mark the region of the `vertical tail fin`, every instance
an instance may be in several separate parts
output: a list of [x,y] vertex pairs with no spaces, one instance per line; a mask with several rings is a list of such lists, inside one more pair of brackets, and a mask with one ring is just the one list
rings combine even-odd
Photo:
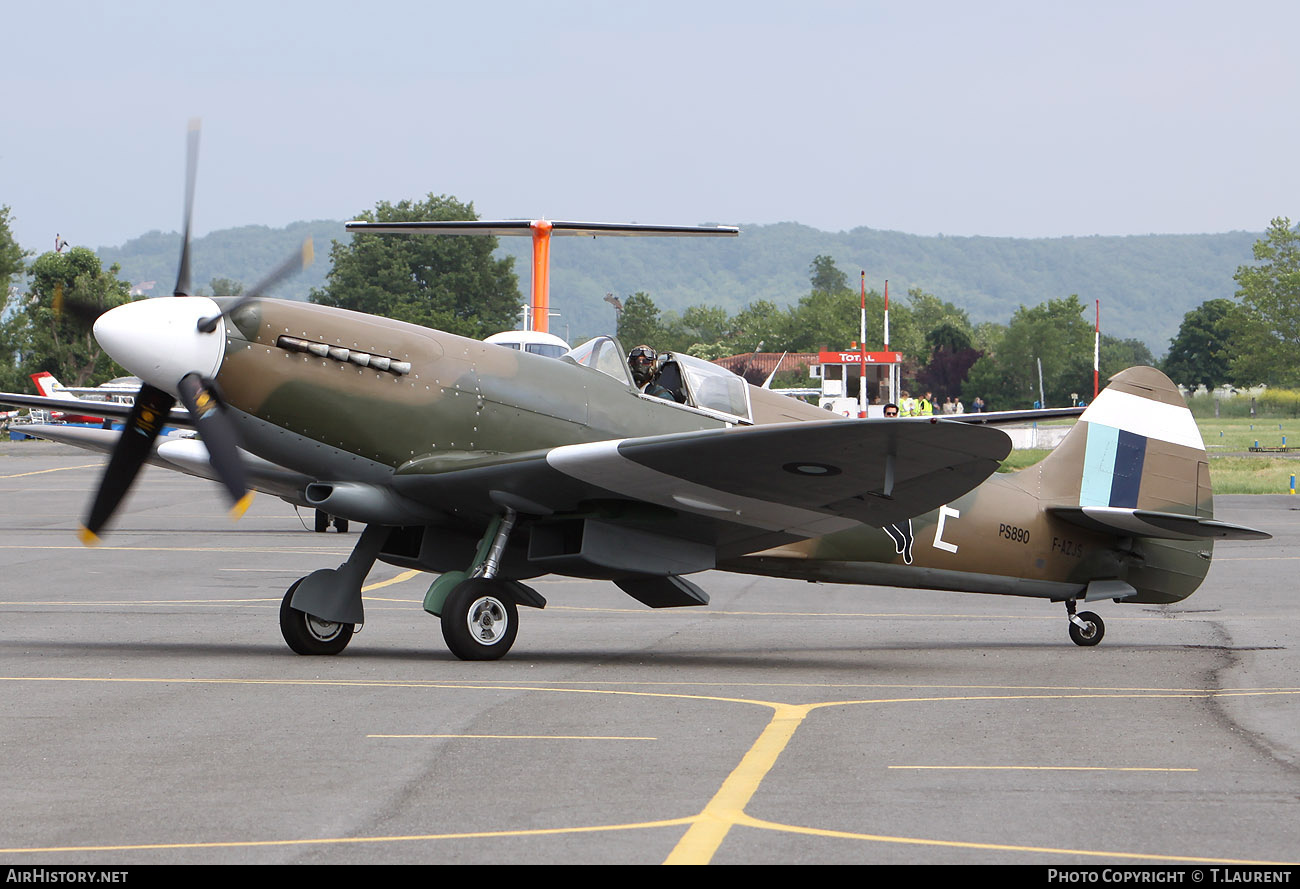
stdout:
[[39,372],[30,375],[38,391],[41,396],[60,398],[67,400],[77,400],[73,394],[62,391],[63,387],[57,378],[48,372]]
[[[1113,542],[1098,554],[1096,580],[1117,581],[1132,590],[1122,600],[1147,603],[1172,603],[1193,593],[1208,572],[1214,539],[1269,539],[1268,533],[1214,520],[1208,460],[1199,430],[1178,389],[1159,370],[1139,366],[1116,374],[1053,453],[1037,465],[1014,476],[1012,481],[1037,497],[1053,521],[1095,532]],[[1111,584],[1097,587],[1110,597]]]
[[1017,475],[1017,479],[1049,505],[1153,511],[1210,518],[1214,512],[1207,456],[1199,429],[1177,387],[1162,373],[1150,367],[1134,367],[1115,375],[1053,453],[1037,465]]

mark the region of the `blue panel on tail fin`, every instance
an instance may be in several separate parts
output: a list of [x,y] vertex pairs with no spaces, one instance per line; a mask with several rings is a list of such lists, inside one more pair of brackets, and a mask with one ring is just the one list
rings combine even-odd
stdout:
[[1109,506],[1114,479],[1115,459],[1120,431],[1116,428],[1093,422],[1087,424],[1087,435],[1080,487],[1079,506]]
[[1108,506],[1130,508],[1135,508],[1138,502],[1138,498],[1147,440],[1145,436],[1119,429],[1113,482]]
[[1147,441],[1146,436],[1093,422],[1088,425],[1079,499],[1080,506],[1106,506],[1135,508],[1137,504]]

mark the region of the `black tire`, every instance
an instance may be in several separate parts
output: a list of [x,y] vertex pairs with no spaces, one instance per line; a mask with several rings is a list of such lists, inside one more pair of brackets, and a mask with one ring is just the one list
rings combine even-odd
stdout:
[[354,633],[354,624],[334,623],[321,620],[291,607],[290,601],[301,580],[290,586],[283,599],[280,610],[280,626],[283,638],[294,652],[301,655],[335,655],[341,653],[348,645]]
[[1068,624],[1070,638],[1077,645],[1087,647],[1099,644],[1105,633],[1104,623],[1098,615],[1092,612],[1081,612],[1076,616],[1090,626],[1089,630],[1082,629],[1072,621]]
[[504,593],[504,586],[489,579],[471,578],[454,587],[442,606],[441,623],[444,639],[450,651],[462,660],[494,660],[502,657],[510,650],[518,633],[518,609],[513,599]]
[[349,528],[349,519],[338,517],[333,517],[333,525],[338,533],[347,533]]
[[318,533],[326,533],[330,524],[330,516],[321,510],[317,509],[315,513],[314,531]]

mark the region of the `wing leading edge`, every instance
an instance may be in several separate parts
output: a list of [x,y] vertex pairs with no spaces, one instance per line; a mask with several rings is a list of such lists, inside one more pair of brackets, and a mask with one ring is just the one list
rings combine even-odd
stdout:
[[472,456],[458,461],[444,456],[417,459],[398,469],[393,485],[400,493],[443,508],[488,511],[507,505],[533,515],[571,514],[590,508],[590,503],[624,502],[627,522],[653,526],[661,533],[701,541],[735,554],[770,545],[772,540],[815,537],[860,524],[883,526],[929,511],[966,493],[993,474],[1010,449],[1010,440],[999,430],[931,420],[845,421],[835,420],[723,429],[567,445],[530,455]]

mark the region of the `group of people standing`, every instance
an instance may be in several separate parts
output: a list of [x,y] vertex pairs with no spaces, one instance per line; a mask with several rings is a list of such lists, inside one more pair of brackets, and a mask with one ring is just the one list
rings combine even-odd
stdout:
[[[922,397],[913,397],[905,389],[901,394],[897,415],[907,417],[962,414],[968,412],[959,397],[947,397],[941,405],[936,406],[932,392],[927,390]],[[971,412],[982,412],[984,408],[984,403],[981,397],[976,397],[971,408]]]
[[931,416],[937,413],[945,414],[964,413],[964,408],[959,401],[955,401],[949,396],[941,406],[936,406],[932,392],[927,390],[921,397],[914,397],[905,389],[901,394],[899,405],[900,416],[908,417]]

